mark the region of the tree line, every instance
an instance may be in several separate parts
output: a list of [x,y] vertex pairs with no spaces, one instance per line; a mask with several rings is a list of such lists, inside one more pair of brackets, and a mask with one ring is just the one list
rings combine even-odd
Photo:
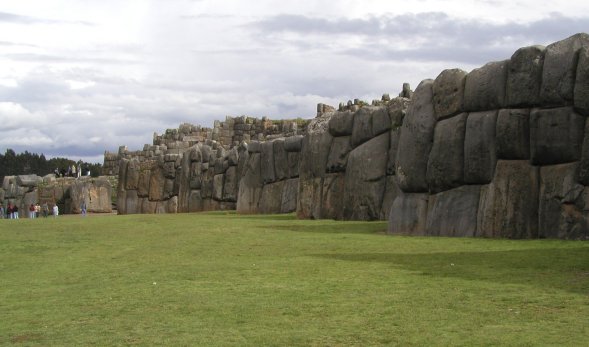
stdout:
[[102,164],[96,163],[89,163],[60,157],[48,159],[42,154],[31,153],[27,151],[17,154],[13,149],[7,149],[4,155],[0,154],[0,176],[3,180],[4,176],[20,175],[27,174],[35,174],[40,176],[44,176],[51,173],[55,173],[55,170],[61,171],[66,170],[73,165],[80,166],[83,173],[89,170],[92,177],[98,177],[101,173]]

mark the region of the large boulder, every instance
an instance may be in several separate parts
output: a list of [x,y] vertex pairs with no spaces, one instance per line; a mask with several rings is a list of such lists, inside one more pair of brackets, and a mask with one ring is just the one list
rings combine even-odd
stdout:
[[272,141],[266,141],[261,144],[261,170],[263,182],[266,184],[276,181],[275,169],[274,164],[274,146]]
[[43,178],[39,176],[31,174],[32,175],[20,175],[16,176],[16,183],[18,186],[25,187],[36,187],[43,182]]
[[322,194],[323,198],[321,199],[322,205],[322,213],[321,211],[322,218],[329,218],[339,220],[343,220],[344,218],[343,214],[344,210],[344,188],[345,178],[344,174],[338,173],[330,174],[325,177],[323,181]]
[[530,136],[529,121],[530,109],[503,109],[498,112],[496,127],[496,148],[497,158],[502,159],[530,159]]
[[497,111],[489,111],[485,112],[480,112],[470,113],[467,120],[464,147],[464,179],[467,184],[485,184],[490,182],[493,177],[495,167],[497,159],[496,154],[495,138]]
[[333,137],[328,130],[328,124],[334,112],[327,112],[312,120],[307,127],[307,134],[304,138],[302,148],[300,155],[299,177],[300,181],[299,186],[299,199],[297,205],[297,216],[300,218],[321,218],[321,199],[322,179],[326,174],[327,161]]
[[380,212],[386,180],[385,181],[387,159],[386,157],[389,145],[389,134],[385,133],[380,135],[356,148],[349,154],[348,163],[345,174],[344,209],[344,219],[359,220],[374,220],[379,219]]
[[585,121],[585,127],[584,136],[581,153],[581,156],[578,167],[578,182],[586,186],[589,186],[589,117]]
[[567,164],[540,167],[539,219],[539,237],[546,238],[577,239],[586,239],[588,235],[588,226],[587,221],[589,202],[583,185],[576,183],[576,179],[577,163]]
[[430,195],[426,228],[426,234],[433,236],[456,236],[461,237],[472,236],[476,236],[477,228],[477,216],[481,187],[476,185],[463,186],[436,194]]
[[300,152],[302,148],[303,136],[301,135],[296,135],[294,136],[290,136],[285,138],[284,141],[284,147],[285,151],[290,152]]
[[540,98],[545,106],[564,106],[572,103],[574,97],[575,75],[577,70],[578,52],[582,47],[589,47],[589,34],[579,33],[568,38],[549,45],[546,49],[542,78],[542,84],[540,92]]
[[[149,190],[149,200],[154,201],[159,201],[163,200],[164,196],[165,185],[166,179],[163,171],[160,166],[155,166],[151,173],[150,177]],[[134,194],[138,194],[136,190]],[[132,213],[131,211],[127,213]]]
[[248,161],[244,170],[244,174],[239,182],[239,192],[237,202],[237,213],[257,213],[263,185],[261,174],[261,154],[253,152],[249,156]]
[[429,187],[429,191],[435,193],[453,188],[462,185],[464,180],[464,140],[467,115],[465,112],[451,118],[439,121],[435,128],[433,145],[429,157],[426,179]]
[[283,189],[282,191],[281,206],[280,213],[288,213],[295,212],[297,207],[299,179],[295,178],[293,179],[288,179],[284,181]]
[[436,78],[433,85],[433,100],[436,116],[438,120],[453,116],[464,111],[464,90],[467,73],[466,71],[459,69],[448,69],[441,72]]
[[129,162],[127,168],[127,172],[125,182],[125,190],[137,190],[138,186],[140,171],[141,166],[139,160],[136,158],[132,158]]
[[348,155],[352,148],[351,143],[351,136],[342,136],[340,137],[335,137],[331,145],[331,149],[328,156],[327,165],[326,171],[330,173],[346,171],[345,170],[348,158]]
[[191,190],[189,196],[188,208],[189,212],[198,212],[203,210],[203,201],[200,190]]
[[125,213],[128,214],[136,214],[141,212],[141,208],[140,201],[138,197],[137,192],[136,190],[127,190],[125,196],[126,194],[125,201]]
[[531,46],[518,49],[512,56],[509,62],[506,87],[506,103],[507,107],[532,107],[540,104],[540,99],[539,94],[542,81],[542,71],[544,62],[545,46]]
[[354,113],[348,110],[344,111],[338,111],[334,113],[329,122],[329,131],[331,135],[335,137],[340,136],[347,136],[352,135],[353,128],[354,122]]
[[284,185],[284,181],[279,181],[274,183],[266,184],[263,186],[259,203],[258,212],[264,214],[274,214],[281,213],[282,203],[282,198]]
[[379,219],[386,221],[390,218],[389,217],[393,203],[396,198],[402,192],[398,186],[396,176],[386,175],[385,191],[383,197]]
[[288,154],[285,150],[284,146],[285,142],[284,139],[277,139],[273,141],[273,148],[274,154],[273,152],[275,175],[275,180],[283,180],[289,177],[288,158]]
[[475,69],[468,74],[466,78],[464,96],[464,103],[465,111],[473,112],[499,109],[503,107],[505,103],[505,89],[507,74],[507,69],[508,61],[502,61],[498,62],[492,62],[488,63],[481,68]]
[[426,179],[427,166],[430,152],[432,145],[436,120],[432,99],[432,80],[423,80],[415,91],[402,125],[400,135],[398,146],[396,166],[396,173],[400,188],[405,192],[428,192],[428,185]]
[[538,168],[530,165],[529,160],[498,160],[493,180],[490,184],[482,188],[478,215],[478,227],[477,236],[487,237],[526,238],[534,238],[538,236],[538,197],[539,175]]
[[222,174],[216,174],[213,179],[213,194],[212,196],[214,200],[218,200],[219,201],[223,200],[223,193],[224,179],[224,175]]
[[574,91],[574,105],[576,110],[580,113],[586,116],[589,116],[589,47],[583,47],[579,52],[579,56],[577,68],[575,84]]
[[225,179],[223,189],[223,199],[221,199],[225,201],[236,202],[237,199],[239,180],[237,176],[237,166],[230,166],[225,173]]
[[352,144],[354,148],[367,141],[389,130],[391,126],[391,122],[386,108],[381,106],[364,106],[357,111],[354,117],[354,123],[351,140]]
[[428,207],[428,203],[429,195],[425,193],[400,193],[393,202],[389,216],[388,233],[392,234],[411,235],[425,235],[426,230]]
[[534,165],[547,165],[565,163],[579,160],[581,155],[581,150],[584,134],[585,118],[574,112],[573,107],[562,107],[564,108],[546,109],[538,109],[532,110],[530,117],[530,142],[531,160]]
[[288,152],[287,156],[288,160],[288,173],[290,178],[300,177],[299,176],[300,154],[300,152]]

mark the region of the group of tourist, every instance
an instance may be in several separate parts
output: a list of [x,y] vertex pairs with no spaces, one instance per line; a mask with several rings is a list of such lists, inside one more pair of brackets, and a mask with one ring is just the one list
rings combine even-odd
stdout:
[[79,163],[77,166],[75,165],[68,166],[67,168],[63,169],[56,168],[54,171],[55,176],[58,177],[74,177],[78,178],[84,175],[89,176],[90,176],[90,171],[85,166],[83,169]]
[[[50,213],[49,205],[45,202],[43,205],[35,204],[31,204],[28,208],[28,216],[30,219],[34,219],[41,215],[46,218]],[[18,206],[9,201],[7,208],[6,206],[6,210],[1,202],[0,205],[0,219],[19,219],[19,210]],[[59,208],[55,203],[51,209],[51,214],[56,218],[59,214]]]

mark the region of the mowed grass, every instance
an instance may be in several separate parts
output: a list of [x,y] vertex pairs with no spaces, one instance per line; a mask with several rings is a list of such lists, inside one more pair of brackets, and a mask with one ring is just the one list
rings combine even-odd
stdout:
[[520,241],[461,238],[428,238],[385,235],[386,223],[295,220],[294,215],[242,216],[231,213],[199,213],[195,214],[66,217],[31,220],[0,220],[0,345],[71,346],[163,345],[168,346],[367,346],[388,345],[413,346],[534,345],[575,346],[589,345],[589,243],[553,240]]

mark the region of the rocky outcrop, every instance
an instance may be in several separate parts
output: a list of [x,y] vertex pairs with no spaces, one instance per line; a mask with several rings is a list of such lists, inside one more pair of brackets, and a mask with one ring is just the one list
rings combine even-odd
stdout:
[[88,213],[112,213],[112,188],[111,180],[106,177],[93,178],[85,176],[78,178],[57,178],[52,174],[42,177],[31,175],[5,176],[0,193],[0,199],[5,207],[10,203],[17,205],[23,217],[27,216],[30,204],[42,204],[46,203],[50,206],[57,205],[61,214],[80,214],[83,201],[86,205]]
[[[508,61],[492,62],[470,72],[464,77],[460,71],[446,70],[434,81],[433,94],[426,92],[432,81],[426,80],[420,84],[401,128],[395,167],[401,192],[394,199],[389,216],[389,233],[418,235],[585,239],[589,238],[589,203],[587,194],[589,182],[589,135],[587,119],[587,50],[589,46],[589,34],[578,34],[545,47],[535,46],[518,49]],[[464,78],[464,91],[460,87]],[[437,116],[432,118],[432,108]]]

